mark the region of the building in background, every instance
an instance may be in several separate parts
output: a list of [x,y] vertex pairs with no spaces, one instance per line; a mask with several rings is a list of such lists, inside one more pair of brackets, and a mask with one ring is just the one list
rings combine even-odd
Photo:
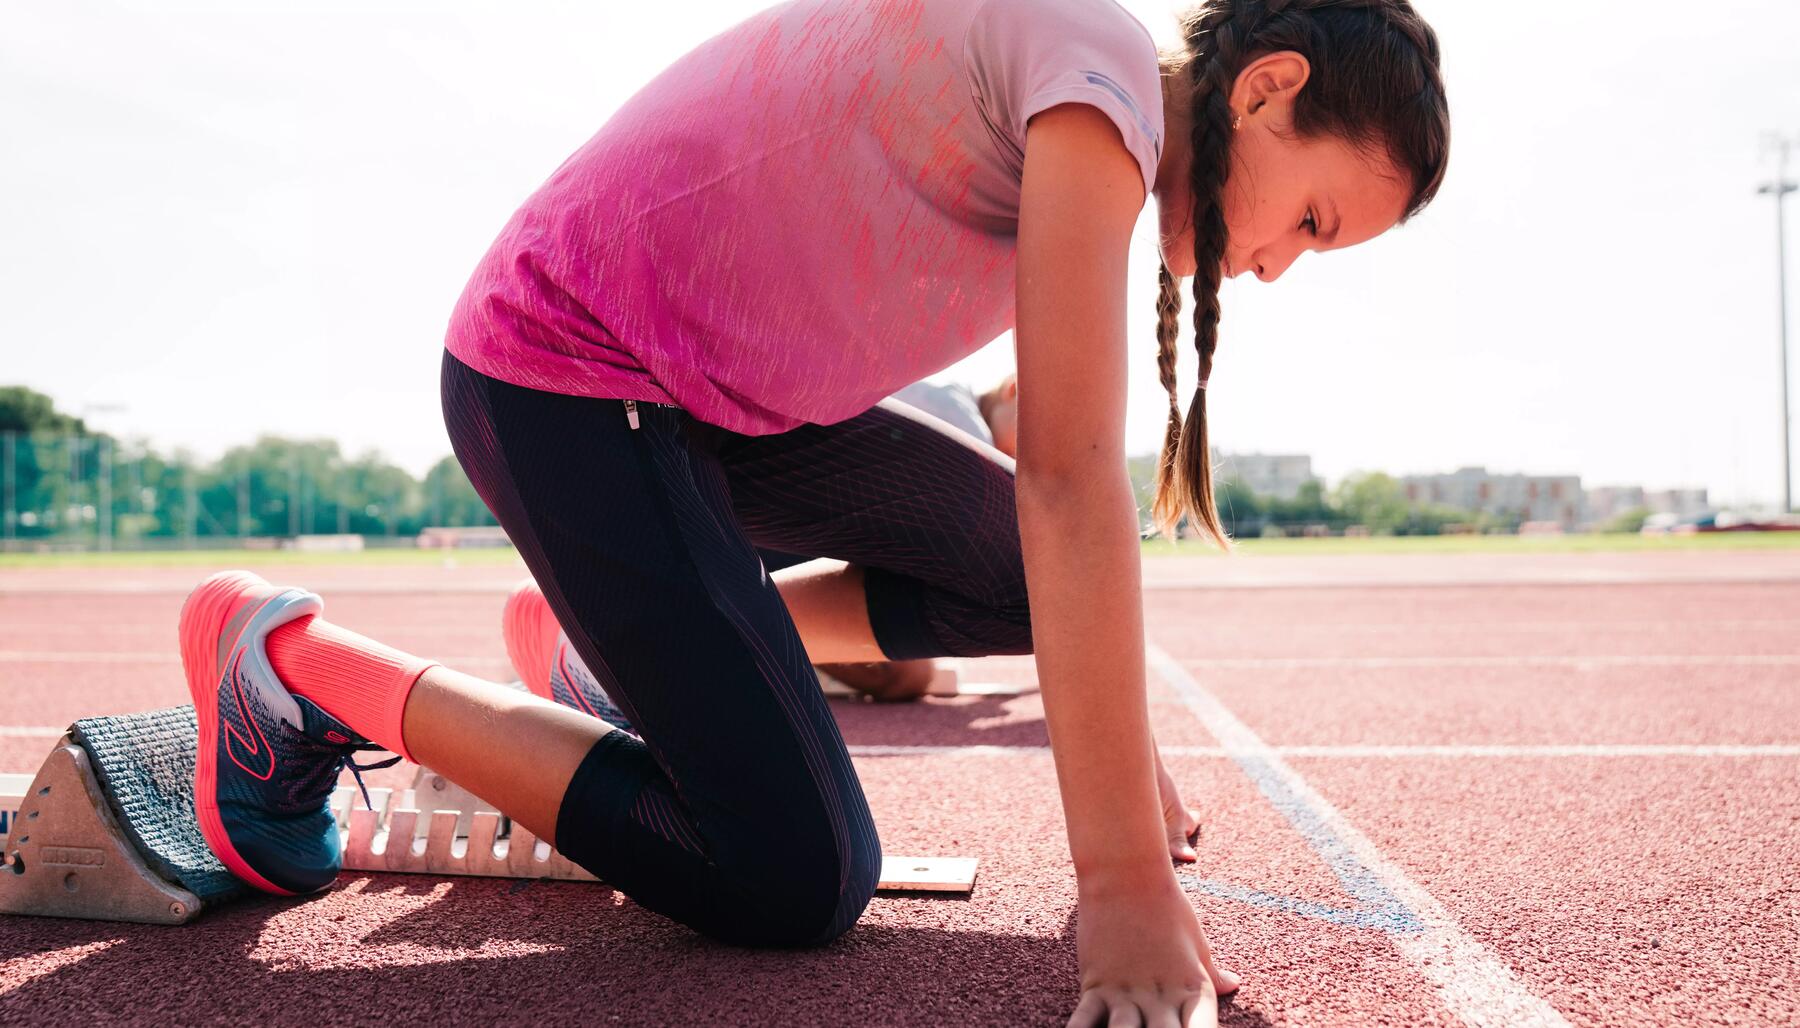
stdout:
[[1307,482],[1323,482],[1312,470],[1311,457],[1306,455],[1232,454],[1213,449],[1212,456],[1215,475],[1220,481],[1235,480],[1256,496],[1288,500],[1295,500]]
[[1648,508],[1644,488],[1635,486],[1610,486],[1593,488],[1586,490],[1587,520],[1590,524],[1603,525],[1626,513]]
[[1634,486],[1595,487],[1587,491],[1587,523],[1594,526],[1604,525],[1615,518],[1635,510],[1644,510],[1652,514],[1670,515],[1682,521],[1689,521],[1715,511],[1704,488],[1683,488],[1664,490],[1648,490]]
[[1528,522],[1552,522],[1572,532],[1583,522],[1585,502],[1579,476],[1559,475],[1494,474],[1481,467],[1464,467],[1451,474],[1402,476],[1400,482],[1408,501],[1415,504],[1439,505]]

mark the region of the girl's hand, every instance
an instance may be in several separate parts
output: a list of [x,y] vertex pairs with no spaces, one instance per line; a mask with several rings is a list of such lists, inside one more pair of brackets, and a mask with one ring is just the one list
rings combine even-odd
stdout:
[[1217,1024],[1217,1002],[1220,990],[1235,991],[1238,979],[1216,968],[1208,942],[1190,903],[1169,872],[1153,885],[1113,891],[1082,885],[1076,936],[1082,997],[1068,1023],[1069,1028],[1127,1025],[1192,1028],[1211,1028]]
[[1157,772],[1159,795],[1170,854],[1174,860],[1187,863],[1198,861],[1192,843],[1200,828],[1199,811],[1185,804],[1172,777],[1165,768],[1159,756],[1157,760]]

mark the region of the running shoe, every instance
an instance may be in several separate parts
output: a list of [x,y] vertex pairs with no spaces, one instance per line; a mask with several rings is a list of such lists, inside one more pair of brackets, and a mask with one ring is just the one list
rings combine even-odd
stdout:
[[503,614],[503,632],[507,652],[522,683],[534,694],[601,719],[618,728],[631,732],[632,726],[573,647],[534,580],[526,578],[509,596]]
[[[213,574],[190,594],[182,609],[179,626],[182,657],[199,727],[194,800],[200,828],[211,850],[230,871],[254,887],[274,894],[297,895],[325,889],[339,873],[342,845],[329,802],[340,773],[354,751],[378,748],[307,699],[290,693],[275,674],[266,652],[266,637],[279,626],[322,612],[323,600],[301,589],[275,587],[252,573],[235,571]],[[398,757],[380,764],[350,766],[357,771],[394,764]]]

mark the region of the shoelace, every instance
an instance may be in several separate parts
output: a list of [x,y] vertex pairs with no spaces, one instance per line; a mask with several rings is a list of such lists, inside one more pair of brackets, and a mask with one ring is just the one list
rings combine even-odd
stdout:
[[398,764],[403,758],[397,754],[385,760],[364,764],[357,763],[351,755],[357,752],[381,748],[371,744],[325,742],[313,738],[282,717],[279,723],[303,745],[337,752],[344,765],[350,769],[364,800],[366,809],[374,810],[371,796],[362,776],[362,772],[384,769]]
[[387,759],[367,764],[359,764],[346,753],[345,762],[350,770],[364,798],[366,809],[374,810],[371,798],[361,772],[384,769],[398,764],[403,758],[399,754]]

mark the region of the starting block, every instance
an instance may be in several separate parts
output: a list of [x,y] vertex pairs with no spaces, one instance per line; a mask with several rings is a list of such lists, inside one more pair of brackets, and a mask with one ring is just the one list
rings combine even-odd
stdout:
[[[197,733],[191,706],[76,722],[58,742],[35,776],[0,775],[0,912],[172,925],[190,922],[206,909],[249,895],[252,890],[228,872],[207,847],[195,817],[192,791]],[[370,789],[374,809],[357,809],[358,790],[339,786],[329,801],[344,839],[343,868],[355,871],[590,881],[598,879],[466,790],[422,767],[410,789]],[[886,856],[878,890],[969,893],[976,875],[976,858]]]
[[[924,695],[936,697],[975,696],[1016,696],[1035,689],[1017,684],[1002,682],[963,681],[960,672],[955,664],[946,661],[938,663],[933,678]],[[861,699],[864,694],[824,671],[816,669],[824,696],[832,698]]]

